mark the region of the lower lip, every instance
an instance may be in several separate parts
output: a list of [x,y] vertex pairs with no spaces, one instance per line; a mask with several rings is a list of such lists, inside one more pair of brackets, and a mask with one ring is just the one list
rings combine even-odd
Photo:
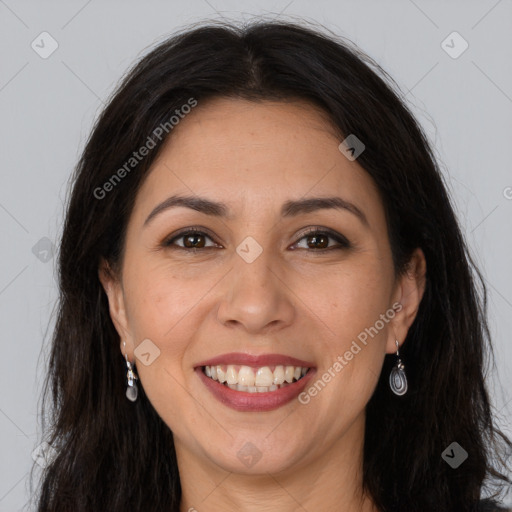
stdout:
[[267,411],[279,408],[294,399],[300,394],[316,371],[312,367],[305,376],[299,380],[286,386],[273,391],[252,393],[234,390],[225,385],[206,376],[202,371],[202,367],[195,368],[195,370],[206,387],[211,391],[215,398],[225,405],[235,410],[247,412],[255,412]]

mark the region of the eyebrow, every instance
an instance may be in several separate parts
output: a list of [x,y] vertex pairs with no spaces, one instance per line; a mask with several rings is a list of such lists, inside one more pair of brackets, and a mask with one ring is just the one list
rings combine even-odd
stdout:
[[[286,201],[282,206],[280,215],[284,218],[288,218],[325,209],[345,210],[356,216],[366,227],[370,227],[367,218],[362,210],[352,203],[340,197],[318,197]],[[185,207],[211,216],[223,218],[233,218],[229,208],[225,203],[213,201],[207,198],[196,196],[187,196],[175,195],[168,198],[154,208],[146,219],[144,223],[143,227],[147,226],[153,218],[164,211],[178,207]]]

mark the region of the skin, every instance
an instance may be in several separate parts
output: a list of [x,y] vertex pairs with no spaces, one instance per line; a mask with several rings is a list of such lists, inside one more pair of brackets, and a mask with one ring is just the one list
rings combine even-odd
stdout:
[[[370,498],[362,493],[362,460],[365,408],[376,386],[385,355],[396,352],[395,338],[402,343],[415,317],[424,291],[425,257],[419,248],[411,259],[407,274],[395,276],[382,202],[372,179],[356,161],[349,161],[337,148],[341,141],[321,111],[304,102],[253,102],[237,99],[216,99],[201,103],[177,125],[139,191],[128,227],[120,276],[112,276],[103,262],[99,275],[109,300],[110,313],[121,340],[120,350],[137,364],[138,377],[152,405],[174,434],[183,495],[181,510],[213,511],[322,510],[378,511]],[[318,379],[348,350],[358,334],[374,324],[396,301],[403,307],[307,405],[295,401],[268,412],[238,412],[216,401],[193,370],[200,361],[229,352],[280,353],[315,363]],[[285,219],[279,214],[285,200],[336,195],[354,203],[365,213],[369,227],[347,210],[324,209]],[[203,196],[229,204],[233,217],[221,219],[183,207],[166,210],[142,226],[152,209],[171,195],[178,194]],[[339,246],[334,238],[316,242],[302,234],[310,226],[329,228],[349,239],[352,247],[320,252],[321,248]],[[188,240],[182,236],[174,241],[175,250],[161,244],[180,229],[196,226],[210,231],[198,239],[197,253],[180,250]],[[250,264],[240,257],[235,248],[249,235],[255,239],[264,251]],[[160,354],[148,367],[135,359],[134,350],[146,338],[159,348]],[[261,458],[249,468],[236,455],[248,441],[261,453]]]

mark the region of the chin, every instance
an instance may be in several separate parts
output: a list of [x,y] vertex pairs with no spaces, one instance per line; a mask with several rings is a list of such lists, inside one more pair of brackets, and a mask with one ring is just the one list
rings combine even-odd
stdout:
[[[296,446],[289,443],[284,447],[282,441],[270,441],[267,431],[252,435],[248,433],[230,438],[230,442],[224,445],[216,444],[216,450],[212,452],[212,443],[207,444],[208,457],[216,464],[226,471],[239,474],[254,475],[264,475],[273,474],[285,471],[295,465],[296,461],[300,456],[300,443]],[[288,440],[293,439],[293,434],[286,435]]]

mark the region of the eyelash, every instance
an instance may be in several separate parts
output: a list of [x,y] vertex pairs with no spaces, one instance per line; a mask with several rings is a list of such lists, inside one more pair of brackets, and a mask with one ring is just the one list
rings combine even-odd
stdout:
[[[348,249],[352,247],[351,243],[343,236],[329,229],[317,227],[313,227],[303,234],[294,244],[295,245],[303,239],[313,235],[323,235],[333,239],[340,245],[321,249],[305,249],[306,251],[311,252],[322,253],[333,250]],[[170,238],[166,239],[162,244],[163,247],[167,248],[183,250],[189,252],[197,252],[198,250],[213,249],[216,247],[190,248],[182,247],[174,244],[175,241],[179,239],[191,234],[199,235],[203,235],[214,241],[212,237],[205,232],[197,228],[191,227],[193,228],[186,228]]]

